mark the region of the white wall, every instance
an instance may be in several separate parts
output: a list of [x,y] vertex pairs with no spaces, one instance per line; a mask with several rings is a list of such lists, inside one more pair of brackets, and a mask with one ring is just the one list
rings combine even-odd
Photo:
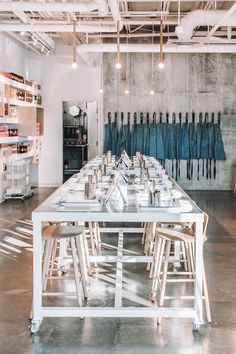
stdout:
[[[80,64],[77,70],[71,68],[71,62],[70,58],[62,58],[55,56],[51,57],[39,56],[31,54],[30,63],[30,70],[31,78],[37,80],[42,86],[42,90],[44,113],[44,135],[42,139],[42,147],[41,160],[38,168],[38,181],[32,181],[41,186],[56,186],[62,184],[62,171],[63,167],[62,154],[62,101],[76,101],[80,100],[91,101],[99,101],[100,67],[90,67]],[[35,173],[34,178],[36,178],[37,174]]]
[[10,36],[6,35],[7,34],[0,33],[0,70],[17,73],[23,76],[27,79],[30,79],[29,74],[28,66],[29,62],[29,50],[22,45],[13,40]]

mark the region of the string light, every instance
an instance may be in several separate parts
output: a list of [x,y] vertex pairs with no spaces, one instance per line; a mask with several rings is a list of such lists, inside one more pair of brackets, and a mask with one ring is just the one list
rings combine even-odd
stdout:
[[119,26],[120,22],[118,20],[117,23],[117,49],[116,64],[115,66],[117,70],[121,69],[120,56],[120,31],[119,33],[120,24]]
[[[125,87],[125,94],[128,95],[130,93],[129,88],[129,54],[127,50],[126,55],[126,72]],[[126,42],[127,44],[127,48],[128,46],[128,36]]]
[[[154,57],[153,52],[152,50],[151,57],[151,86],[150,95],[154,95],[155,92],[154,91],[153,87],[154,81],[153,83],[154,79],[154,75],[153,71],[154,67]],[[153,46],[153,35],[152,37],[152,48]],[[154,32],[154,27],[153,29],[153,34]]]
[[161,18],[160,23],[160,56],[159,69],[162,69],[160,70],[164,69],[163,53],[163,21]]
[[77,64],[76,51],[76,21],[73,21],[73,55],[72,68],[75,69],[79,66]]

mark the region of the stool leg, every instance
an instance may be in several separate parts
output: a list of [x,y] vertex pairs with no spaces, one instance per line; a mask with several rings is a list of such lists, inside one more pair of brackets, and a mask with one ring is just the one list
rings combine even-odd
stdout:
[[142,236],[141,245],[144,245],[145,240],[146,236],[147,228],[148,223],[144,223],[144,226],[142,227],[144,227]]
[[[189,248],[190,248],[190,244],[186,242],[184,242],[186,252],[187,266],[187,271],[193,273],[193,270],[191,260]],[[189,278],[192,278],[192,275],[189,275]]]
[[86,232],[84,232],[83,242],[85,254],[86,263],[89,275],[93,274],[92,273],[91,262],[90,264],[89,250],[88,245]]
[[79,307],[82,307],[82,299],[81,295],[82,291],[80,283],[80,280],[81,276],[79,272],[78,265],[77,257],[76,253],[75,240],[73,236],[70,241],[71,245],[72,257],[73,261],[73,265],[75,280],[76,290],[78,303]]
[[97,249],[97,253],[100,254],[101,254],[101,237],[100,232],[99,225],[96,221],[95,223],[96,239]]
[[206,279],[205,270],[204,261],[202,265],[203,273],[203,294],[205,298],[205,306],[206,312],[207,320],[210,324],[212,322],[211,315],[210,305],[209,300],[207,284]]
[[[171,242],[172,241],[168,240],[166,242],[166,251],[164,263],[163,270],[162,284],[160,297],[159,306],[163,306],[164,302],[164,298],[166,286],[167,275],[169,262],[169,258],[171,247]],[[157,321],[157,322],[159,325],[161,321],[161,317],[159,317]]]
[[160,306],[163,306],[164,300],[165,291],[166,285],[167,275],[169,262],[169,258],[171,246],[171,242],[172,241],[168,240],[166,242],[166,251],[164,263],[163,267],[163,271],[162,284],[160,298],[160,303],[159,301]]
[[[90,238],[91,247],[92,251],[92,253],[95,257],[97,255],[95,243],[94,238],[94,230],[92,224],[92,222],[89,222]],[[97,267],[97,263],[94,263],[94,267]]]
[[60,240],[59,251],[59,260],[58,265],[60,269],[62,272],[66,272],[67,264],[67,262],[65,258],[66,254],[67,246],[68,239],[62,239]]
[[185,246],[184,241],[181,241],[181,247],[182,253],[183,263],[184,271],[188,272],[187,271],[187,268],[186,259],[187,261],[186,257]]
[[85,298],[88,298],[88,276],[86,262],[84,247],[83,242],[83,234],[76,236],[75,239],[76,244],[78,253],[78,257],[80,268],[80,273],[81,271],[83,289]]
[[57,242],[59,241],[55,239],[53,243],[53,245],[51,253],[51,259],[49,272],[51,276],[54,268],[54,266],[56,254]]
[[160,284],[160,275],[163,258],[165,248],[166,240],[160,237],[159,240],[160,246],[156,259],[156,264],[155,268],[153,272],[153,278],[151,294],[152,298],[156,297],[156,295],[158,283]]
[[43,287],[43,291],[46,291],[48,278],[47,278],[49,274],[50,262],[52,252],[54,241],[52,238],[51,240],[49,240],[45,241],[45,252],[43,264],[42,278],[43,284],[42,289]]

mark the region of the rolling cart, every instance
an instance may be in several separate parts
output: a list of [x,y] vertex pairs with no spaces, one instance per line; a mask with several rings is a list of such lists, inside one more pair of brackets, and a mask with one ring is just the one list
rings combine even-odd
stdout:
[[6,175],[7,185],[6,192],[4,195],[5,202],[6,201],[10,199],[19,199],[23,201],[28,198],[33,196],[34,193],[32,192],[30,182],[30,170],[31,158],[27,158],[29,159],[24,159],[16,161],[12,161],[9,166],[9,171]]

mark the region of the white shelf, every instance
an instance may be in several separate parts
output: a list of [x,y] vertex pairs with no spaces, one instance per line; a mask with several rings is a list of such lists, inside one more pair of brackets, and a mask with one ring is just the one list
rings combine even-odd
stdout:
[[0,137],[0,144],[8,144],[21,142],[26,141],[31,141],[35,139],[35,137],[31,136],[27,136],[23,137],[21,136],[17,136],[15,137]]
[[33,90],[32,86],[26,85],[16,81],[8,78],[0,74],[0,82],[14,87],[31,93],[33,92]]
[[0,124],[18,124],[19,122],[18,118],[1,117],[0,117]]
[[26,177],[26,173],[24,172],[22,173],[7,173],[6,175],[6,179],[11,180],[17,180],[22,179]]
[[16,154],[6,157],[1,158],[0,160],[0,164],[6,163],[8,162],[12,162],[24,159],[30,158],[34,156],[34,151],[30,151],[26,153],[20,153]]
[[29,107],[37,107],[42,108],[42,105],[39,105],[35,104],[25,101],[24,101],[13,99],[9,98],[11,99],[7,99],[7,103],[10,105],[16,106]]
[[20,160],[30,158],[34,156],[34,152],[33,151],[29,151],[31,152],[24,153],[13,155],[8,157],[8,161],[11,162]]

